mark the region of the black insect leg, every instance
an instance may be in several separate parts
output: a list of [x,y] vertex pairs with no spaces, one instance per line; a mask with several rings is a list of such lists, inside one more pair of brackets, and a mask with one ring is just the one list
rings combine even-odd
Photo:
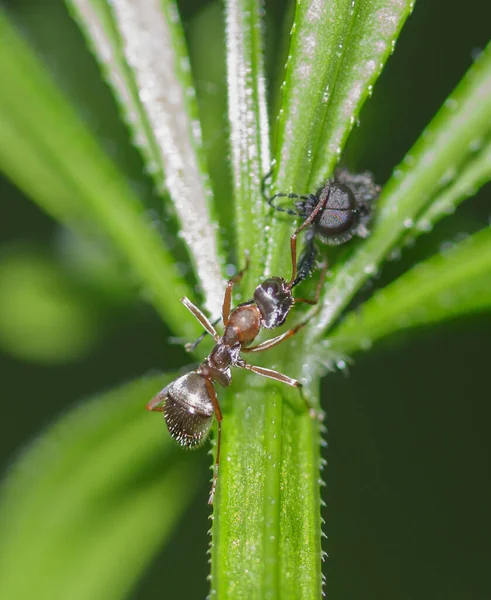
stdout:
[[312,226],[305,235],[306,242],[303,250],[297,265],[297,275],[291,287],[294,287],[307,278],[312,272],[314,270],[316,254],[316,249],[314,241],[314,229]]

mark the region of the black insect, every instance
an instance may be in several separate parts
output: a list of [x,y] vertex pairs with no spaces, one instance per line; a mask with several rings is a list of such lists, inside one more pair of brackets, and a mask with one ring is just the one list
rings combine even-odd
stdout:
[[311,409],[301,391],[302,384],[293,378],[273,370],[249,364],[240,354],[250,352],[261,352],[276,346],[297,333],[313,316],[312,310],[300,324],[277,336],[256,345],[249,345],[255,340],[261,329],[273,329],[282,325],[295,303],[302,302],[313,305],[317,304],[324,279],[326,269],[322,268],[315,299],[292,298],[292,290],[297,279],[296,256],[296,231],[291,240],[292,276],[288,282],[280,277],[270,277],[256,287],[253,298],[231,310],[232,291],[235,284],[240,282],[248,265],[227,282],[222,308],[223,333],[221,337],[201,310],[185,297],[181,301],[214,339],[216,345],[198,368],[180,377],[160,391],[147,405],[147,410],[163,412],[170,434],[180,445],[191,448],[200,446],[205,440],[216,416],[218,424],[217,447],[213,481],[208,503],[213,503],[216,488],[220,455],[222,414],[215,387],[216,382],[223,387],[228,387],[232,381],[231,366],[238,367],[298,388],[312,416],[316,416],[315,410]]
[[[304,223],[309,222],[309,226],[305,235],[305,246],[298,264],[297,283],[303,280],[311,273],[315,260],[316,251],[314,239],[328,245],[338,245],[346,243],[356,235],[363,238],[369,235],[367,227],[372,215],[373,203],[378,196],[381,188],[374,181],[371,173],[352,174],[345,169],[338,169],[333,179],[328,180],[324,186],[315,194],[301,195],[290,193],[277,193],[269,198],[265,192],[265,185],[270,173],[263,179],[263,192],[269,205],[277,211],[300,217]],[[295,210],[275,205],[272,201],[281,197],[296,199]]]

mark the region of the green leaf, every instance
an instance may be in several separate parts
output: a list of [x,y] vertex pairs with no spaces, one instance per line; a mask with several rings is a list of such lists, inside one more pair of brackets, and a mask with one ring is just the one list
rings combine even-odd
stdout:
[[[193,336],[198,328],[187,316],[187,311],[173,298],[190,293],[173,260],[145,213],[145,208],[130,188],[124,177],[103,152],[95,138],[54,84],[43,66],[29,47],[12,26],[4,13],[0,13],[0,77],[3,83],[0,95],[0,169],[45,210],[55,218],[71,227],[86,230],[95,225],[107,235],[132,267],[154,305],[162,317],[177,334]],[[168,289],[173,289],[175,295],[170,302]]]
[[342,149],[363,105],[393,48],[397,37],[414,4],[409,0],[366,0],[360,3],[349,0],[333,0],[329,2],[298,2],[290,47],[290,57],[286,67],[282,106],[279,115],[276,154],[276,185],[281,187],[281,191],[311,192],[330,175],[341,154]]
[[111,2],[104,0],[67,0],[89,41],[120,104],[135,141],[142,150],[149,172],[153,175],[160,190],[167,189],[176,209],[183,238],[187,244],[198,276],[205,294],[206,306],[211,313],[218,313],[221,307],[223,282],[217,255],[215,237],[208,206],[211,202],[212,195],[202,144],[202,137],[188,54],[176,6],[174,0]]
[[58,264],[43,254],[39,247],[24,247],[15,246],[3,250],[0,256],[0,345],[2,349],[21,359],[41,363],[61,364],[79,359],[91,349],[98,337],[100,327],[97,310],[81,293],[80,287],[75,286],[67,277]]
[[488,139],[491,133],[491,45],[486,48],[461,81],[393,174],[383,190],[377,206],[375,224],[368,240],[361,244],[345,263],[336,265],[328,291],[324,296],[322,309],[319,320],[315,326],[315,336],[319,339],[334,322],[362,284],[379,269],[384,259],[424,211],[429,209],[443,187],[447,185],[449,177],[457,177],[479,141]]
[[262,8],[258,0],[232,0],[226,3],[228,96],[233,185],[236,206],[237,250],[237,260],[242,262],[245,250],[249,251],[251,259],[251,269],[249,275],[255,281],[262,272],[265,264],[267,237],[265,233],[267,206],[261,195],[261,183],[270,166],[269,131],[266,102],[266,85],[264,75],[262,25]]
[[196,90],[203,136],[203,144],[206,151],[207,161],[215,197],[213,217],[221,224],[218,233],[227,258],[235,264],[235,231],[233,225],[235,221],[235,204],[232,200],[232,183],[228,133],[229,133],[227,104],[226,51],[223,6],[221,1],[216,1],[204,4],[186,25],[186,38],[188,42],[193,75],[196,82]]
[[378,292],[358,310],[352,312],[336,329],[333,334],[325,343],[327,350],[326,355],[330,353],[350,353],[369,347],[377,340],[398,331],[435,323],[461,315],[491,309],[491,227],[481,231],[445,252],[434,256],[417,265],[401,277]]
[[153,418],[144,409],[145,404],[170,378],[161,376],[139,380],[86,402],[69,412],[30,445],[14,465],[0,489],[0,597],[22,600],[38,598],[85,600],[116,599],[126,595],[141,575],[151,557],[165,540],[191,499],[195,485],[195,470],[188,454],[179,451],[167,434],[163,421]]
[[417,219],[414,226],[408,234],[408,239],[412,241],[416,237],[431,230],[436,223],[443,218],[453,213],[462,202],[475,194],[484,185],[491,180],[491,143],[488,139],[483,145],[478,139],[477,147],[460,173],[449,184],[442,192],[437,195],[428,208]]

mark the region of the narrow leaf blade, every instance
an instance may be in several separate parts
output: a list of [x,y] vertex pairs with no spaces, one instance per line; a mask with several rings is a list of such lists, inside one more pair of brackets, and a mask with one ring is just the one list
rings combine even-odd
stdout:
[[415,220],[429,208],[444,186],[448,184],[449,173],[455,178],[463,168],[477,141],[488,138],[491,133],[491,45],[486,48],[461,81],[394,173],[382,192],[377,208],[374,229],[368,240],[359,246],[347,262],[334,268],[334,276],[328,291],[324,297],[322,310],[316,328],[316,335],[320,336],[333,323],[361,285],[376,272],[389,252],[414,225]]
[[491,180],[491,141],[488,140],[471,155],[456,179],[438,194],[426,210],[416,220],[414,226],[408,234],[408,239],[412,241],[416,237],[430,231],[436,223],[445,217],[451,215],[461,203],[474,195],[480,188]]
[[160,190],[167,189],[178,214],[183,238],[187,244],[205,296],[205,304],[210,313],[217,314],[220,310],[223,285],[209,210],[212,194],[202,144],[202,137],[188,54],[176,5],[173,0],[122,0],[112,3],[101,0],[69,0],[71,5],[98,58],[139,144]]
[[[185,317],[186,311],[173,298],[190,294],[190,290],[179,273],[171,255],[164,246],[157,231],[146,216],[144,207],[129,186],[124,177],[104,153],[95,138],[54,84],[41,62],[11,24],[4,13],[0,13],[0,75],[4,84],[0,93],[0,169],[47,212],[70,227],[84,231],[96,227],[98,231],[106,234],[133,269],[160,314],[173,330],[181,335],[192,336],[197,330],[193,322]],[[170,302],[168,290],[173,288],[175,295]]]
[[276,182],[285,192],[296,186],[292,191],[300,193],[311,192],[328,177],[339,158],[346,139],[357,118],[362,106],[393,48],[396,39],[414,4],[408,0],[369,0],[362,2],[347,0],[334,0],[330,2],[300,2],[297,6],[283,93],[282,107],[280,111],[276,155]]
[[[173,465],[175,446],[168,436],[160,419],[154,420],[144,409],[145,402],[169,379],[161,376],[139,380],[84,403],[65,415],[30,445],[11,470],[0,490],[0,521],[2,532],[0,543],[0,596],[7,598],[97,599],[118,598],[128,593],[191,499],[194,488],[194,468],[187,455],[179,452]],[[26,578],[26,564],[30,574]]]
[[374,342],[397,331],[432,324],[462,315],[491,309],[491,229],[487,228],[467,239],[443,254],[438,254],[417,265],[407,273],[385,288],[379,291],[357,311],[353,311],[336,329],[331,337],[325,342],[326,352],[352,353],[368,347]]
[[229,0],[226,10],[228,91],[230,134],[230,150],[232,158],[233,186],[236,205],[237,248],[238,260],[242,260],[245,250],[249,251],[251,258],[251,276],[261,273],[265,262],[267,239],[264,232],[267,209],[261,195],[261,182],[270,165],[269,130],[266,102],[266,89],[263,58],[262,15],[260,3],[256,0]]

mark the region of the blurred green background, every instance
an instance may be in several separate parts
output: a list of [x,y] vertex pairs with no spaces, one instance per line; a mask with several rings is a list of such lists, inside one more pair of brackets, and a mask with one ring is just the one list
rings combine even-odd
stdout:
[[[491,319],[485,314],[394,337],[355,357],[349,371],[333,373],[323,381],[323,401],[328,427],[324,494],[328,557],[324,566],[330,598],[383,598],[482,599],[491,597],[491,579],[488,574],[491,535],[490,406]],[[5,472],[21,448],[64,410],[86,396],[152,371],[181,368],[190,360],[179,346],[168,344],[169,333],[121,266],[91,240],[76,239],[45,215],[6,179],[0,180],[0,374],[3,394],[0,409],[0,468]],[[351,167],[372,170],[382,184],[490,38],[491,5],[483,0],[419,0],[411,17],[349,143],[344,157]],[[119,118],[117,108],[76,26],[72,23],[61,0],[18,0],[2,3],[85,118],[147,204],[150,218],[161,227],[160,203]],[[194,598],[206,596],[209,459],[204,449],[194,457],[202,463],[202,482],[196,500],[132,597],[139,598],[171,597]],[[491,187],[489,183],[479,194],[385,268],[375,285],[383,285],[416,261],[481,228],[491,217]],[[205,25],[215,9],[209,2],[180,2],[188,34],[209,39],[211,45],[220,43]],[[275,30],[284,11],[283,2],[267,2],[271,35],[268,49],[271,72],[277,70]],[[202,102],[219,94],[215,85],[196,82]]]

